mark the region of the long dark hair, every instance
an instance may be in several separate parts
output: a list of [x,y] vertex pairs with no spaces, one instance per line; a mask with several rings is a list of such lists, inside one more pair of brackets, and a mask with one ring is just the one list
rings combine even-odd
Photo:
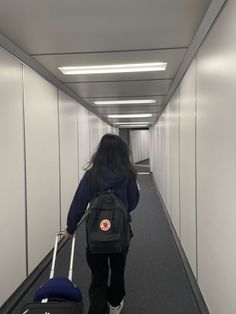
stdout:
[[98,146],[97,150],[92,157],[85,170],[89,170],[91,172],[92,184],[92,188],[95,189],[99,188],[99,183],[96,178],[98,178],[109,170],[116,174],[136,179],[137,173],[136,169],[135,169],[130,160],[130,154],[128,146],[119,136],[112,134],[105,134],[102,138]]

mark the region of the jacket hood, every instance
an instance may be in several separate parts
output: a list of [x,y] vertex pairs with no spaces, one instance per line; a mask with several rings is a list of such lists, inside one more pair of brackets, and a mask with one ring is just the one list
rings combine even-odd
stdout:
[[120,174],[115,173],[108,169],[104,171],[104,175],[101,176],[98,180],[102,187],[106,189],[109,188],[113,188],[117,186],[122,183],[122,182],[125,178],[125,176]]

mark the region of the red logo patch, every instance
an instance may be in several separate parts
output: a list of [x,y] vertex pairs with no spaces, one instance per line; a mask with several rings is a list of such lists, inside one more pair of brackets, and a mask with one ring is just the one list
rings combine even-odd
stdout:
[[101,230],[106,231],[108,231],[110,229],[111,225],[110,221],[107,219],[105,219],[101,221],[100,226]]

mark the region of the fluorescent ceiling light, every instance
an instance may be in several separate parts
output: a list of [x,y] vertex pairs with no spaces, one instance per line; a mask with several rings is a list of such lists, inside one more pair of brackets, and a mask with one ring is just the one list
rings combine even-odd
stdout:
[[123,100],[107,101],[95,101],[94,104],[99,105],[111,105],[128,104],[145,104],[156,103],[156,100],[150,99],[145,99],[147,100],[143,99],[145,100]]
[[119,126],[119,128],[134,128],[147,127],[147,128],[150,127],[146,124],[142,125],[134,125],[130,124],[132,125],[129,124],[125,125]]
[[114,73],[118,73],[137,72],[158,71],[163,71],[166,69],[167,63],[165,62],[160,62],[156,63],[151,63],[129,64],[122,64],[110,65],[88,66],[78,66],[62,67],[58,67],[58,68],[62,73],[66,75],[87,74],[93,74]]
[[148,114],[112,114],[108,115],[108,118],[137,118],[152,117],[152,114],[146,113]]
[[115,125],[125,125],[127,124],[132,125],[130,124],[134,125],[143,124],[148,124],[151,122],[116,122]]

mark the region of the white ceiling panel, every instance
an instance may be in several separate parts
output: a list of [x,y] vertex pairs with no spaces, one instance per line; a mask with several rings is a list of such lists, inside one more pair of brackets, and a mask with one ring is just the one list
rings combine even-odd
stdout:
[[188,46],[210,2],[209,0],[121,0],[49,0],[34,1],[30,0],[2,0],[0,4],[0,31],[29,54],[61,53],[105,51],[110,51],[153,48],[184,47]]
[[134,106],[129,106],[125,107],[113,107],[115,108],[107,107],[97,108],[97,111],[103,114],[118,114],[125,113],[123,114],[134,113],[155,113],[160,112],[161,109],[160,106],[138,106],[140,107]]
[[151,124],[154,122],[154,115],[153,117],[147,118],[131,118],[121,119],[123,118],[115,119],[111,119],[111,118],[109,119],[111,124],[120,123],[124,123],[129,124],[131,122],[147,122]]
[[[108,81],[131,80],[156,79],[170,78],[174,77],[181,61],[187,49],[165,49],[163,50],[133,51],[106,53],[92,53],[70,54],[70,57],[66,54],[52,55],[46,55],[34,56],[34,58],[48,69],[63,82],[97,81]],[[64,75],[58,69],[58,67],[67,66],[79,66],[102,65],[116,64],[139,63],[147,63],[149,62],[167,62],[167,67],[165,71],[153,72],[116,74],[84,75]]]
[[172,80],[155,80],[151,81],[139,81],[117,82],[98,82],[94,83],[89,82],[85,83],[67,83],[65,84],[81,96],[85,98],[90,97],[119,97],[119,95],[133,97],[137,96],[141,96],[146,95],[144,96],[155,95],[166,95],[168,90],[170,87]]

